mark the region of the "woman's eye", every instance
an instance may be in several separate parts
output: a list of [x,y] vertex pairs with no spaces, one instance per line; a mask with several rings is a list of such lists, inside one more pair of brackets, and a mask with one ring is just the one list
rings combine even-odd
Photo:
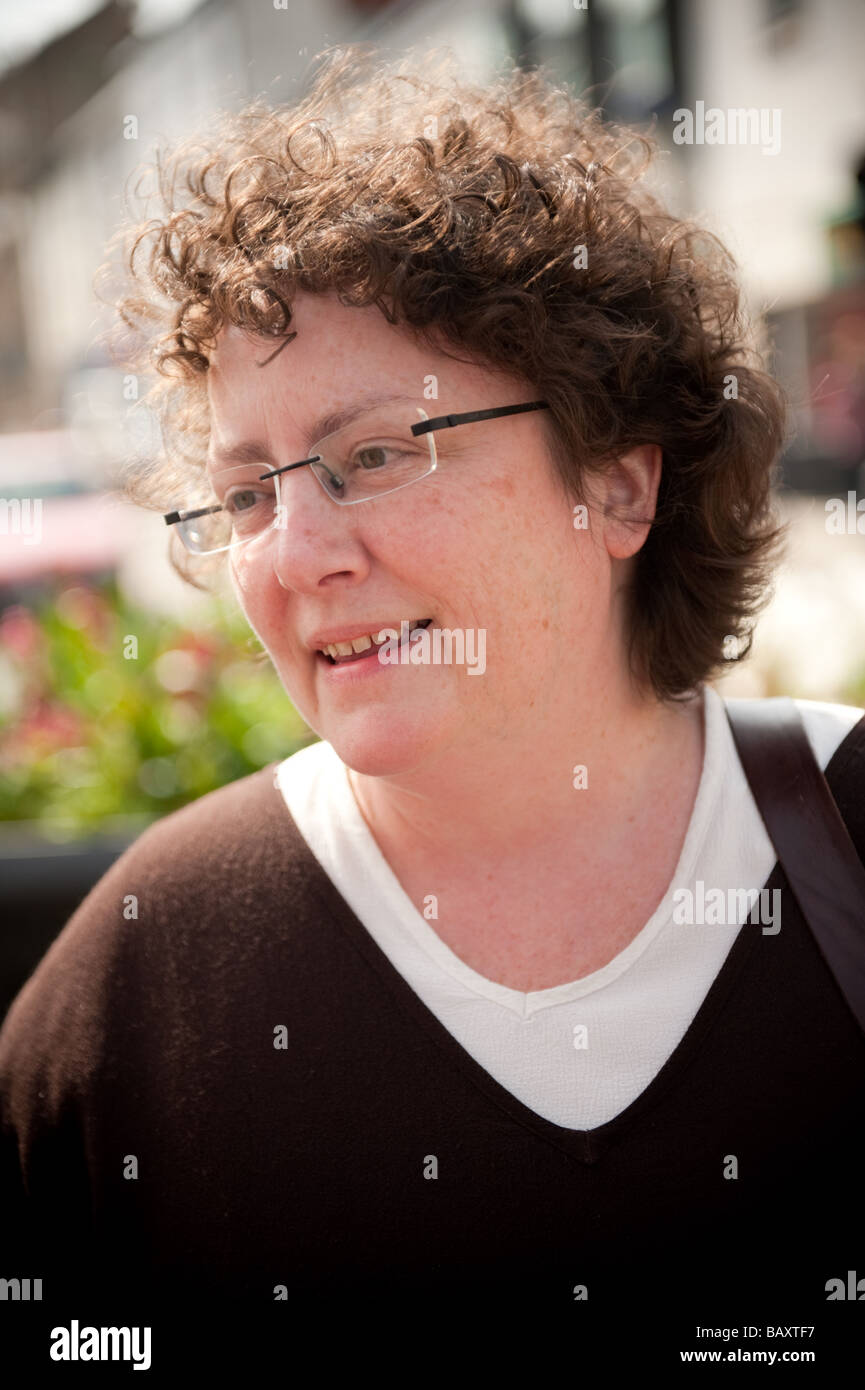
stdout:
[[242,489],[234,492],[226,500],[224,504],[227,510],[234,512],[241,512],[247,510],[256,505],[259,495],[252,489]]
[[375,444],[364,447],[358,450],[355,456],[355,460],[361,468],[368,470],[382,467],[387,465],[389,449],[384,445]]

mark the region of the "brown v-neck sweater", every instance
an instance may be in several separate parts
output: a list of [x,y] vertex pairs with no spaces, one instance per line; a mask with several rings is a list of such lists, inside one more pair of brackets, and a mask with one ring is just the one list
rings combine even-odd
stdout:
[[[687,1033],[646,1090],[616,1118],[589,1132],[567,1130],[533,1113],[480,1067],[411,990],[343,900],[299,833],[267,769],[216,791],[148,828],[92,889],[19,995],[1,1033],[3,1278],[43,1278],[43,1302],[53,1324],[109,1307],[128,1324],[179,1317],[178,1309],[229,1302],[260,1313],[286,1298],[296,1319],[338,1310],[459,1308],[556,1312],[582,1336],[606,1323],[625,1330],[650,1308],[658,1335],[693,1346],[693,1320],[709,1326],[777,1323],[846,1326],[856,1309],[827,1300],[827,1280],[865,1274],[865,1042],[777,866],[765,886],[783,889],[781,932],[744,926]],[[861,855],[865,860],[865,718],[835,752],[826,774]]]

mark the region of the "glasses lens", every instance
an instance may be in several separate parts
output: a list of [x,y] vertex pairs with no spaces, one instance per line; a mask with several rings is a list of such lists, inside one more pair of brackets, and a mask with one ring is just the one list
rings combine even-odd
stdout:
[[414,436],[410,427],[428,416],[420,409],[403,406],[377,410],[362,417],[310,447],[310,455],[319,455],[319,461],[310,465],[331,497],[338,502],[351,503],[395,491],[425,476],[436,468],[432,432]]
[[212,496],[210,501],[188,511],[178,526],[184,545],[195,554],[207,554],[250,541],[271,527],[276,515],[276,491],[273,478],[259,482],[259,475],[267,470],[268,464],[261,462],[218,471],[212,475]]
[[177,529],[186,548],[194,554],[206,554],[214,550],[225,548],[230,542],[230,526],[226,525],[221,513],[211,514],[197,514],[194,509],[191,515],[177,523]]
[[[424,409],[406,405],[374,410],[310,447],[308,456],[317,458],[310,466],[331,498],[339,503],[357,502],[395,491],[431,473],[437,465],[433,432],[413,436],[411,426],[429,417]],[[280,522],[280,489],[286,490],[283,500],[288,501],[288,487],[295,470],[262,481],[260,475],[269,471],[270,464],[259,462],[221,470],[211,474],[211,492],[184,513],[176,526],[187,549],[195,554],[210,554],[252,541]]]

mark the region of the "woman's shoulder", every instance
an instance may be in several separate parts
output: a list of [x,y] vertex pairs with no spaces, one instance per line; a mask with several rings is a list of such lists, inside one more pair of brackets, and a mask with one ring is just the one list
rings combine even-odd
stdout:
[[225,960],[233,951],[239,959],[256,950],[273,926],[290,922],[293,904],[304,901],[304,877],[296,871],[303,844],[274,782],[275,770],[270,766],[215,790],[154,822],[125,849],[80,903],[13,1002],[0,1035],[0,1074],[3,1070],[4,1046],[24,1037],[35,1043],[40,1034],[70,1028],[75,1038],[98,1042],[107,1011],[122,1011],[150,981],[178,981],[193,975],[202,957]]
[[[824,770],[852,730],[859,724],[865,714],[865,709],[853,705],[797,698],[793,701],[799,710],[805,730],[817,761]],[[865,739],[865,725],[860,733]]]
[[260,837],[272,837],[274,817],[279,817],[281,802],[276,786],[276,766],[271,765],[216,788],[155,821],[132,842],[117,863],[133,859],[165,870],[177,862],[186,863],[190,854],[197,863],[209,862],[217,868],[224,852],[234,853],[236,848],[256,843]]
[[[823,773],[861,856],[865,859],[865,709],[859,706],[797,697],[792,697],[817,765]],[[766,697],[758,702],[770,712],[773,705],[780,705],[788,697]]]
[[280,791],[279,776],[286,763],[270,765],[213,790],[153,822],[132,841],[96,886],[134,870],[142,882],[154,881],[162,895],[183,884],[196,893],[206,885],[216,885],[232,877],[274,862],[274,847],[278,844],[281,863],[303,849],[301,839]]

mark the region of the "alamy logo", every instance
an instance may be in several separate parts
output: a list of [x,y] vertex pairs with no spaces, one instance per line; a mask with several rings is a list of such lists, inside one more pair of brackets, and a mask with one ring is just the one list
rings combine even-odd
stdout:
[[0,534],[23,535],[25,544],[38,544],[42,537],[42,498],[20,498],[0,498]]
[[702,880],[696,880],[694,893],[689,889],[677,889],[674,893],[673,922],[678,925],[734,925],[747,920],[756,911],[755,922],[763,922],[762,933],[773,935],[779,933],[781,926],[781,889],[735,889],[707,888]]
[[826,518],[825,529],[828,534],[858,534],[865,535],[865,497],[858,499],[855,490],[848,490],[846,506],[842,498],[829,498],[825,503]]
[[50,1357],[56,1361],[132,1361],[134,1370],[150,1369],[151,1362],[151,1328],[99,1327],[86,1326],[79,1329],[78,1320],[72,1320],[70,1328],[56,1326],[51,1332]]
[[0,1278],[0,1300],[23,1301],[42,1301],[42,1278],[34,1279],[26,1278],[22,1279],[14,1278],[10,1279]]
[[693,113],[689,108],[677,108],[673,114],[673,139],[675,144],[700,145],[761,145],[763,155],[777,156],[781,147],[781,110],[777,108],[732,108],[727,110],[711,107],[707,109],[703,100],[697,100]]
[[847,1273],[847,1281],[846,1288],[843,1280],[839,1277],[828,1280],[825,1286],[827,1294],[827,1301],[848,1300],[855,1301],[865,1301],[865,1278],[858,1278],[856,1271],[850,1270]]
[[381,664],[401,664],[466,665],[468,675],[484,674],[486,667],[486,629],[446,629],[417,627],[412,631],[408,621],[402,620],[400,633],[391,628],[383,628],[376,636],[375,644],[378,648],[378,659]]

